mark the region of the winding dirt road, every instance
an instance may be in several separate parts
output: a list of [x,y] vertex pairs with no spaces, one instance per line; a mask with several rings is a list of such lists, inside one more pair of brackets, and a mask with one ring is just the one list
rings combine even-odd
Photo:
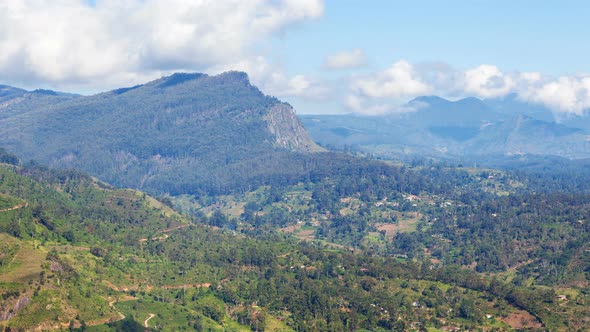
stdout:
[[6,212],[15,210],[23,208],[28,206],[28,203],[24,202],[26,203],[22,203],[10,208],[2,209],[0,209],[0,212]]
[[148,322],[151,319],[156,315],[150,313],[148,318],[144,321],[144,327],[147,327],[145,328],[149,327]]

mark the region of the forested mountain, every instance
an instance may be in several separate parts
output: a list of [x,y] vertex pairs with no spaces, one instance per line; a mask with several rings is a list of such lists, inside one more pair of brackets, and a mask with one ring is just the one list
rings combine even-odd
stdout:
[[266,96],[249,83],[246,73],[230,72],[216,76],[180,73],[138,86],[119,89],[87,97],[66,95],[55,93],[3,88],[0,125],[0,141],[7,149],[18,152],[23,158],[39,160],[52,166],[82,169],[110,183],[121,186],[146,189],[152,192],[193,193],[200,191],[223,191],[245,182],[250,184],[268,183],[272,177],[280,177],[286,173],[302,173],[303,162],[299,156],[322,150],[312,142],[296,117],[291,106],[272,97]]
[[409,156],[408,160],[415,156],[451,160],[462,160],[519,155],[555,156],[578,159],[590,157],[590,141],[589,137],[590,120],[588,116],[554,118],[553,114],[546,108],[521,101],[513,94],[507,97],[483,100],[475,98],[467,98],[453,102],[436,96],[419,97],[411,101],[404,107],[406,113],[375,116],[345,115],[304,115],[300,117],[313,138],[322,145],[331,147],[353,149],[374,154],[381,157],[397,159]]

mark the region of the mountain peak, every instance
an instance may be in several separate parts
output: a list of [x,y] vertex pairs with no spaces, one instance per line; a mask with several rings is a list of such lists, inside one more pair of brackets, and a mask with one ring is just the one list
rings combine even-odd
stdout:
[[12,96],[21,95],[27,92],[26,90],[6,85],[0,85],[0,97],[8,97]]
[[480,110],[489,110],[489,108],[484,101],[475,97],[467,97],[462,99],[461,99],[454,102],[453,104],[457,106],[463,107],[467,107],[471,109]]
[[199,79],[203,77],[207,77],[208,75],[200,73],[175,73],[167,77],[164,77],[160,80],[163,82],[159,84],[159,87],[164,88],[174,86],[185,82]]
[[241,81],[250,83],[249,82],[249,78],[248,74],[242,71],[226,71],[216,76],[219,78],[226,79],[236,81]]
[[480,99],[475,97],[467,97],[456,101],[456,103],[482,103],[484,102]]
[[417,103],[426,103],[430,105],[435,105],[445,103],[449,103],[449,101],[441,97],[432,95],[433,96],[420,96],[415,98],[408,103],[408,104]]
[[44,95],[48,95],[57,96],[58,94],[57,92],[52,90],[46,89],[37,89],[32,92],[32,93]]

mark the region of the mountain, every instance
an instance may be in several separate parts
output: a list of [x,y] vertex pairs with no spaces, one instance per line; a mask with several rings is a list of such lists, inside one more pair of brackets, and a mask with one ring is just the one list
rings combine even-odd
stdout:
[[0,85],[0,102],[7,101],[18,97],[21,96],[27,92],[26,90],[21,89],[8,86],[4,85]]
[[79,97],[80,95],[57,92],[50,90],[38,89],[33,91],[29,91],[4,85],[0,85],[0,119],[5,119],[14,116],[25,116],[24,113],[47,107],[68,100]]
[[269,178],[282,176],[290,168],[301,174],[298,160],[314,152],[323,151],[309,137],[290,105],[265,95],[250,83],[246,74],[239,72],[229,72],[215,76],[179,73],[137,86],[119,89],[91,96],[75,96],[43,91],[30,92],[6,87],[6,97],[0,107],[0,143],[8,149],[27,159],[35,159],[54,167],[82,169],[110,183],[120,186],[146,189],[152,192],[189,193],[214,190],[221,191],[254,181],[265,183]]
[[520,99],[516,93],[512,93],[505,96],[485,99],[483,102],[498,113],[508,116],[525,115],[529,117],[547,122],[555,122],[556,118],[553,112],[542,104],[530,103]]
[[547,122],[535,119],[525,115],[517,115],[507,120],[492,124],[482,129],[475,138],[467,143],[466,150],[473,154],[480,150],[493,155],[550,155],[576,159],[589,157],[588,137],[582,129],[569,127],[553,122]]
[[590,118],[579,117],[577,123],[572,119],[558,123],[554,121],[553,113],[544,107],[523,102],[513,94],[502,98],[481,100],[476,98],[466,98],[454,102],[435,96],[419,97],[409,102],[403,109],[409,110],[404,113],[375,116],[343,115],[304,115],[300,117],[313,138],[321,145],[338,148],[345,147],[372,153],[380,157],[400,159],[418,156],[448,160],[478,159],[484,156],[537,155],[548,155],[576,159],[590,157],[590,137],[587,130],[590,126]]
[[473,127],[477,128],[483,124],[497,120],[501,116],[482,101],[476,98],[466,98],[454,102],[435,96],[429,97],[419,97],[414,99],[407,104],[407,108],[415,111],[402,114],[402,118],[409,122],[415,122],[427,126],[449,126],[469,128]]

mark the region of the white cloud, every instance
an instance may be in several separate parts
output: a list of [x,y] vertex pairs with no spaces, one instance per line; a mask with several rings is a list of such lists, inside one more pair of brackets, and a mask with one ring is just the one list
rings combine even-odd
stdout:
[[98,0],[95,6],[90,6],[79,0],[21,0],[23,1],[0,1],[0,76],[3,81],[38,84],[43,82],[56,86],[95,84],[99,82],[104,86],[116,86],[135,83],[147,77],[156,77],[175,70],[206,71],[212,68],[263,56],[259,50],[272,37],[295,24],[320,17],[324,11],[323,0],[226,0],[222,1],[190,0]]
[[465,71],[464,76],[464,89],[465,93],[484,98],[490,98],[503,96],[511,92],[515,85],[514,79],[500,71],[496,66],[490,65],[481,65],[475,68]]
[[326,58],[324,62],[323,67],[327,69],[352,69],[361,67],[366,64],[366,55],[362,49],[352,49],[354,50],[346,51],[330,55]]
[[[270,41],[294,25],[321,17],[324,12],[324,0],[97,0],[94,7],[81,0],[32,0],[0,1],[0,82],[33,88],[46,87],[80,91],[94,91],[140,83],[177,71],[198,71],[212,73],[227,70],[244,70],[264,92],[282,97],[296,97],[323,102],[347,81],[344,77],[328,85],[317,76],[299,73],[289,74],[279,65],[270,61],[267,53],[272,47]],[[376,113],[405,111],[399,106],[418,95],[433,94],[456,98],[470,96],[489,98],[515,93],[523,100],[542,104],[561,114],[581,114],[590,107],[590,75],[574,75],[552,78],[537,72],[506,72],[493,65],[485,64],[465,70],[456,69],[444,63],[414,64],[401,60],[386,69],[363,76],[351,77],[344,99],[345,106],[357,112]],[[335,69],[355,68],[366,63],[366,56],[360,48],[326,57],[324,68]]]
[[582,115],[586,110],[590,109],[590,76],[568,77],[565,76],[545,83],[536,88],[527,90],[526,94],[522,94],[523,99],[543,104],[553,110],[559,113],[565,113],[569,114]]
[[539,72],[523,72],[521,73],[520,73],[519,77],[521,80],[530,84],[533,84],[538,82],[541,81],[542,77],[542,74]]
[[489,98],[502,97],[514,92],[523,101],[540,104],[550,109],[559,117],[572,114],[581,115],[590,109],[590,75],[577,75],[554,78],[546,76],[539,72],[504,72],[494,65],[485,64],[465,70],[458,70],[444,63],[429,63],[414,65],[402,60],[393,64],[390,68],[361,77],[353,78],[348,93],[344,98],[344,105],[352,111],[363,114],[375,114],[409,112],[416,109],[408,109],[405,104],[412,98],[422,95],[433,94],[452,99],[468,97]]
[[431,93],[433,90],[431,86],[422,80],[419,74],[409,62],[402,60],[395,63],[390,67],[382,71],[378,72],[362,77],[358,77],[352,80],[350,88],[350,92],[345,101],[345,105],[352,110],[358,113],[376,115],[391,112],[400,111],[399,105],[410,98]]
[[402,60],[392,65],[390,68],[365,78],[360,78],[353,82],[353,89],[357,91],[364,96],[376,98],[405,98],[429,93],[432,89],[429,85],[422,81],[415,71],[413,66],[406,61]]
[[328,86],[321,80],[308,75],[304,75],[300,74],[292,76],[288,76],[279,66],[269,63],[264,56],[257,56],[234,63],[215,67],[210,70],[211,73],[218,73],[230,70],[237,70],[247,72],[250,78],[264,93],[277,96],[288,97],[299,97],[307,100],[318,101],[322,101],[329,97],[331,91]]

